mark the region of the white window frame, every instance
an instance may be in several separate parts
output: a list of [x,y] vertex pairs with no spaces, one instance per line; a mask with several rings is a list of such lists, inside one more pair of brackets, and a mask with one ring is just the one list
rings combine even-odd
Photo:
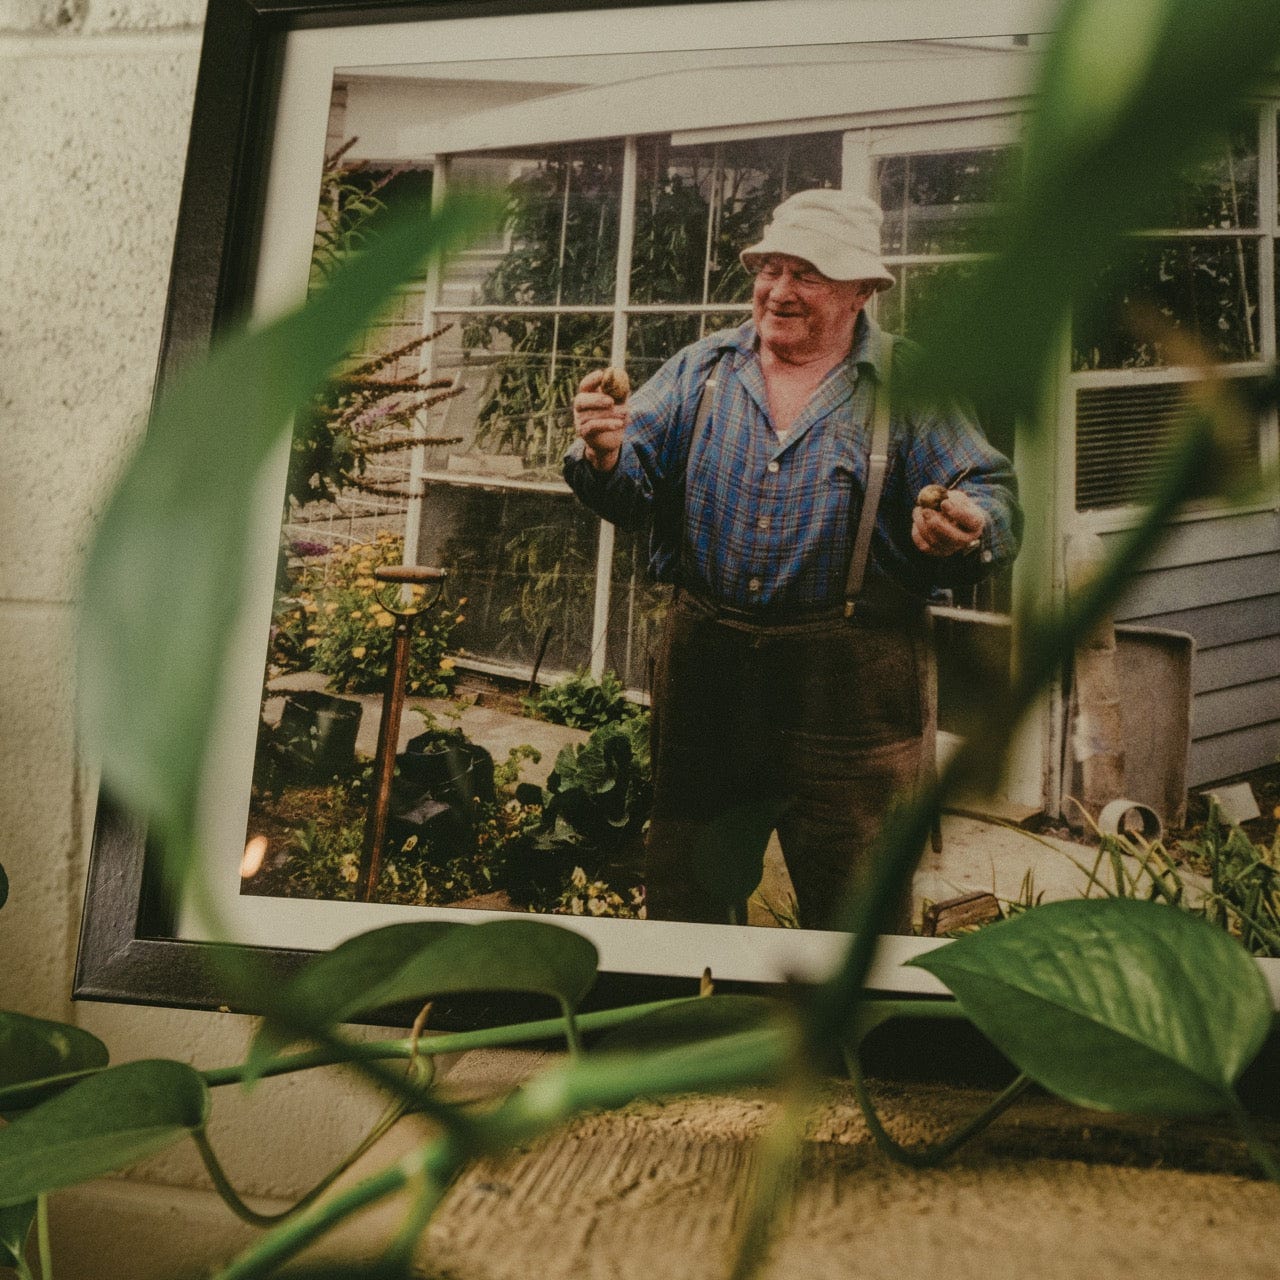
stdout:
[[[1258,114],[1258,221],[1255,226],[1238,228],[1159,228],[1137,233],[1141,239],[1251,239],[1258,243],[1257,292],[1258,358],[1224,363],[1214,365],[1215,373],[1226,379],[1260,376],[1276,363],[1277,349],[1276,243],[1280,233],[1280,196],[1277,179],[1277,116],[1280,105],[1275,99],[1257,100],[1253,105]],[[1068,333],[1062,346],[1060,383],[1062,390],[1059,405],[1060,420],[1072,423],[1071,449],[1062,462],[1071,500],[1070,515],[1076,514],[1075,416],[1077,391],[1096,388],[1189,383],[1202,376],[1198,369],[1180,364],[1133,369],[1072,370],[1071,365],[1071,341]],[[1224,499],[1212,497],[1186,503],[1169,521],[1171,525],[1246,514],[1273,509],[1280,493],[1263,494],[1254,503],[1229,505]],[[1145,509],[1137,503],[1090,510],[1086,512],[1090,527],[1100,533],[1122,532],[1138,525]],[[1259,464],[1262,474],[1274,469],[1280,456],[1280,426],[1276,409],[1268,410],[1259,425]]]

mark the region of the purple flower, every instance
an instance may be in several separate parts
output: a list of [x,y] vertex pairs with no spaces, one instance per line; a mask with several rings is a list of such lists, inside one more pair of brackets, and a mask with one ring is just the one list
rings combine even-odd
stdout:
[[302,539],[290,541],[289,548],[290,554],[301,557],[313,557],[327,555],[330,549],[326,544],[314,541]]

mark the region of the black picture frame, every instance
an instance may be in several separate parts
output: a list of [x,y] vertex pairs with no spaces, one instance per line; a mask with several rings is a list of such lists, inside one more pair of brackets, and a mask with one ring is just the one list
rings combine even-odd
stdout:
[[[261,226],[271,125],[288,32],[300,29],[349,27],[398,22],[642,8],[649,0],[416,0],[399,4],[361,0],[208,0],[157,373],[159,388],[187,361],[207,350],[214,337],[247,315]],[[73,991],[74,999],[253,1013],[257,1009],[229,1001],[210,960],[213,950],[252,950],[282,980],[296,971],[313,952],[193,941],[175,936],[175,908],[162,889],[144,828],[104,794],[97,803]],[[455,1029],[555,1015],[553,1002],[494,997],[437,1004],[432,1025]],[[697,979],[604,972],[583,1007],[596,1008],[697,993]],[[377,1022],[410,1025],[416,1009],[380,1014]],[[760,990],[758,983],[718,983],[720,990]]]

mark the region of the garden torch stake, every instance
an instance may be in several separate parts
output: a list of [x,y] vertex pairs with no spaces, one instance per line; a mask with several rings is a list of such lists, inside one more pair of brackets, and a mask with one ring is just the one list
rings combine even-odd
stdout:
[[430,601],[410,607],[402,601],[393,607],[379,594],[379,602],[395,619],[392,654],[387,673],[376,753],[373,783],[356,888],[356,898],[361,901],[370,901],[379,878],[403,707],[411,637],[416,618],[438,602],[446,570],[420,566],[389,566],[374,570],[374,577],[381,582],[414,586],[436,583],[439,589]]

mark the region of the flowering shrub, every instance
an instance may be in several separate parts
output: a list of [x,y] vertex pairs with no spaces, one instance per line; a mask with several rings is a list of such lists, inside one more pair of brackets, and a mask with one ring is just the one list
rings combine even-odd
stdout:
[[[291,565],[285,592],[278,597],[269,656],[270,673],[276,675],[311,669],[329,676],[329,687],[336,692],[382,692],[391,655],[395,619],[379,600],[374,569],[402,562],[403,539],[384,531],[372,541],[335,549],[320,557],[304,557],[298,565]],[[445,696],[454,681],[453,660],[444,654],[454,627],[465,619],[457,607],[438,605],[415,620],[405,691],[422,696]]]
[[646,918],[644,891],[640,885],[630,887],[625,898],[602,880],[590,880],[582,867],[575,867],[555,906],[550,909],[553,914],[604,916],[612,918]]

